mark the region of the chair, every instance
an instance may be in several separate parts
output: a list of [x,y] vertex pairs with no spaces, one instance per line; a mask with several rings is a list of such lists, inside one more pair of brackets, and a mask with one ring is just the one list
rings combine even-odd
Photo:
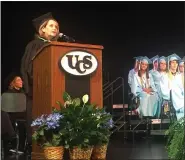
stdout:
[[[21,93],[3,93],[1,97],[1,107],[2,111],[4,111],[8,113],[15,114],[19,112],[19,113],[22,112],[22,113],[26,111],[26,98],[25,94]],[[20,140],[19,131],[19,123],[22,122],[26,123],[26,119],[15,119],[14,123],[13,121],[15,127],[16,137],[16,149],[14,150],[9,150],[12,152],[16,153],[16,155],[20,154],[24,153],[18,150],[19,148],[19,138]],[[24,150],[26,146],[25,144],[24,148]],[[26,141],[25,139],[25,143],[26,145]]]

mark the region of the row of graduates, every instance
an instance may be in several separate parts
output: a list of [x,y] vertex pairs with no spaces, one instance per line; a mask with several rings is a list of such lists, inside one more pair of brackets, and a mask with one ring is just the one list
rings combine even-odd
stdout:
[[[160,57],[157,55],[149,59],[148,57],[144,56],[135,57],[136,61],[133,69],[129,71],[128,78],[128,83],[130,87],[131,92],[134,96],[139,98],[140,101],[139,106],[136,111],[140,116],[144,116],[155,117],[159,118],[161,113],[161,108],[164,103],[171,101],[175,110],[177,119],[184,117],[184,65],[185,57],[181,58],[177,54],[173,54],[166,57],[162,56]],[[152,64],[153,68],[149,71],[149,65]]]

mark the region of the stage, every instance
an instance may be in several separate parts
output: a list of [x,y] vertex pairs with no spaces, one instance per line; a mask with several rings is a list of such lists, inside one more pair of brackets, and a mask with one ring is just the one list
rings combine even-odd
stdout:
[[[165,149],[165,145],[166,141],[164,137],[165,136],[152,136],[147,139],[146,139],[144,135],[143,136],[138,134],[136,137],[135,142],[135,144],[133,144],[131,140],[128,139],[124,140],[123,137],[123,133],[115,133],[111,138],[108,148],[107,153],[107,159],[105,160],[145,160],[143,159],[152,160],[166,160],[168,159],[166,150]],[[3,160],[28,160],[31,158],[30,157],[26,155],[22,155],[16,158],[16,156],[14,155],[12,155],[8,157]],[[65,154],[65,159],[63,160],[69,160],[69,158],[67,154]],[[125,144],[124,142],[125,140]]]

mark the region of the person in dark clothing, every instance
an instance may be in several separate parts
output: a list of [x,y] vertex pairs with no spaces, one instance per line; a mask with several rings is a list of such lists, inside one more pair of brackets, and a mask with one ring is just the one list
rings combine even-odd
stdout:
[[23,81],[19,73],[16,72],[12,72],[12,74],[11,72],[5,80],[5,85],[4,83],[5,89],[6,91],[4,92],[9,93],[24,93],[23,88]]
[[25,52],[22,58],[21,63],[21,72],[23,79],[25,92],[27,96],[27,115],[29,116],[28,120],[28,124],[27,128],[28,132],[28,143],[31,144],[32,142],[31,131],[32,113],[32,109],[33,89],[33,66],[32,59],[36,56],[38,51],[43,47],[52,41],[57,41],[59,37],[59,26],[58,22],[54,19],[51,13],[50,12],[48,13],[43,15],[33,20],[33,24],[36,30],[35,38],[31,42],[30,41],[26,47]]
[[[15,119],[25,119],[26,121],[26,116],[25,112],[6,112],[2,110],[1,113],[1,127],[2,133],[1,133],[3,137],[5,150],[5,154],[7,154],[10,148],[7,147],[8,143],[13,145],[14,146],[9,145],[9,147],[15,148],[14,144],[11,142],[15,142],[16,134],[12,124],[17,120]],[[5,84],[4,84],[6,91],[3,93],[24,93],[23,88],[22,90],[23,84],[23,83],[22,79],[18,73],[14,72],[12,72],[5,80]],[[26,136],[26,130],[25,125],[21,125],[20,127],[19,125],[19,131],[21,131],[19,135],[20,137],[20,147],[22,144],[21,150],[23,150],[25,138]]]
[[11,145],[10,145],[15,138],[16,138],[16,134],[11,121],[8,113],[3,111],[1,111],[1,140],[3,141],[4,155],[5,156],[7,156],[9,154],[9,150],[11,147]]
[[4,139],[12,139],[10,138],[15,137],[15,131],[13,127],[10,119],[9,114],[4,111],[1,111],[1,135],[4,135],[2,136],[6,138]]

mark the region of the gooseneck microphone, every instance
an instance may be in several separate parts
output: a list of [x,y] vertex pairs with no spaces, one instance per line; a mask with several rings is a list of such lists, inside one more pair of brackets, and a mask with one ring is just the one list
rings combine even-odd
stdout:
[[64,41],[71,42],[75,42],[75,40],[73,38],[66,35],[62,33],[59,33],[59,37],[63,39]]

